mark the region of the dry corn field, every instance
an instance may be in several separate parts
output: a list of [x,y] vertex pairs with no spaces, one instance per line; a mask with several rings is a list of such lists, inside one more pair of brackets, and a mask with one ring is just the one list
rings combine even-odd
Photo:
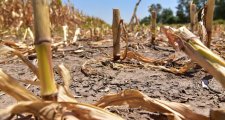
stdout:
[[166,24],[158,23],[159,10],[153,7],[149,10],[151,15],[148,25],[141,24],[137,17],[136,12],[143,1],[137,0],[130,22],[126,23],[123,19],[120,9],[113,9],[110,14],[113,17],[111,26],[99,18],[86,15],[69,4],[64,3],[60,0],[54,0],[50,1],[46,0],[0,0],[0,120],[225,120],[225,25],[213,21],[216,0],[206,0],[205,5],[201,8],[197,8],[194,1],[189,1],[190,22],[182,24],[175,23],[170,25]]

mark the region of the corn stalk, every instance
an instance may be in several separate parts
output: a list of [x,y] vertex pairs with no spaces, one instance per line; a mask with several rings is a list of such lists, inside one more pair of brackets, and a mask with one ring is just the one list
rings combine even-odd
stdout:
[[119,9],[113,9],[113,23],[112,27],[113,35],[113,60],[115,61],[120,59],[120,37],[121,33],[120,22],[120,13]]
[[152,14],[151,19],[151,29],[152,37],[151,44],[154,45],[155,44],[156,32],[156,21],[157,15],[155,10],[154,10],[150,13]]
[[215,0],[208,0],[207,4],[205,21],[205,25],[207,32],[207,40],[206,45],[209,49],[210,47],[210,46],[212,38],[212,30],[213,20],[214,10],[215,4]]
[[35,36],[35,42],[34,42],[38,60],[38,67],[41,91],[41,95],[43,99],[50,100],[56,99],[56,96],[57,90],[53,74],[52,64],[51,41],[50,25],[49,12],[49,6],[48,8],[49,1],[47,0],[32,0],[32,3],[34,12],[34,16]]
[[191,26],[191,30],[192,32],[196,30],[195,29],[197,21],[197,10],[196,6],[193,2],[193,0],[190,4],[190,16]]
[[[138,1],[135,6],[131,19],[129,25],[131,25],[134,23],[134,19],[136,19],[136,23],[137,25],[138,21],[136,14],[138,7],[141,1],[142,0],[138,0]],[[132,26],[132,27],[133,27],[134,26]]]
[[63,36],[64,34],[63,41],[66,46],[69,44],[68,41],[68,27],[69,26],[66,25],[62,26],[63,30]]

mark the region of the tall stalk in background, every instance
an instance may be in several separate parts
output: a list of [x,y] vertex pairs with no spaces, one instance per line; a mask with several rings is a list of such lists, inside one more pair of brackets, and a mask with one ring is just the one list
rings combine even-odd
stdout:
[[197,10],[196,6],[193,2],[193,0],[190,4],[190,15],[191,27],[191,31],[194,32],[196,27],[197,20],[197,16],[196,18],[197,14],[196,16]]
[[210,47],[210,46],[212,38],[212,30],[213,20],[214,10],[215,4],[215,0],[208,0],[207,5],[206,11],[205,24],[207,32],[207,40],[206,45],[209,49]]
[[116,61],[120,59],[120,38],[121,34],[120,23],[120,13],[119,9],[113,9],[113,22],[112,26],[113,38],[113,60]]
[[151,30],[152,36],[151,45],[155,45],[156,31],[156,23],[157,15],[155,10],[154,10],[152,11],[151,12],[151,16],[152,14],[151,19]]
[[32,0],[33,9],[34,13],[34,17],[35,37],[35,42],[34,42],[38,60],[38,69],[40,82],[41,90],[41,95],[43,99],[48,100],[53,100],[57,98],[57,89],[54,78],[52,66],[52,62],[51,43],[50,22],[49,13],[49,2],[51,1],[45,0]]

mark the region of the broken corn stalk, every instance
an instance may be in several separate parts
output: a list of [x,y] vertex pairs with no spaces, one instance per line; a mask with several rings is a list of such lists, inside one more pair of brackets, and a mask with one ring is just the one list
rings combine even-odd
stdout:
[[120,13],[119,9],[113,9],[113,23],[112,27],[113,35],[113,60],[116,61],[120,59],[120,38],[121,34],[120,21]]
[[178,28],[180,29],[175,29],[167,27],[164,27],[163,30],[166,34],[170,41],[176,42],[177,43],[179,48],[185,52],[192,60],[196,62],[207,71],[217,79],[222,85],[225,89],[225,61],[219,56],[214,53],[201,42],[197,36],[196,36],[186,28],[184,27]]
[[195,29],[197,18],[196,19],[197,14],[196,16],[197,11],[196,6],[193,2],[193,0],[190,4],[190,13],[191,27],[191,28],[192,33]]
[[207,4],[206,13],[205,25],[207,32],[207,37],[208,35],[207,40],[207,44],[206,44],[209,49],[211,43],[212,37],[212,32],[213,18],[215,4],[215,0],[208,0]]
[[67,40],[68,34],[68,27],[69,26],[65,25],[61,27],[63,28],[63,33],[64,35],[63,40],[65,45],[68,45],[68,38]]
[[154,45],[155,44],[156,32],[156,20],[157,16],[156,11],[153,10],[151,13],[152,14],[151,21],[151,29],[152,37],[151,44]]

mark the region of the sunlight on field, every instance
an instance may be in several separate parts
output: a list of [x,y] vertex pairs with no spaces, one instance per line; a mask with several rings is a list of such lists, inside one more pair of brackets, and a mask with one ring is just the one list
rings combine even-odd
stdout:
[[[225,28],[225,1],[221,0],[180,0],[174,1],[178,6],[173,8],[165,5],[165,1],[159,1],[162,5],[154,1],[147,8],[143,9],[143,3],[146,6],[147,1],[137,0],[132,4],[128,4],[130,14],[129,18],[123,15],[124,9],[113,8],[109,13],[112,24],[100,18],[109,16],[101,14],[106,12],[99,12],[97,16],[92,16],[82,12],[82,8],[76,9],[76,1],[49,0],[1,0],[0,6],[0,120],[56,120],[60,119],[65,120],[120,120],[127,119],[135,120],[143,119],[166,120],[224,120],[225,116],[225,109],[224,105],[225,97]],[[140,14],[140,10],[145,10],[145,14]],[[96,4],[101,1],[96,0]]]

